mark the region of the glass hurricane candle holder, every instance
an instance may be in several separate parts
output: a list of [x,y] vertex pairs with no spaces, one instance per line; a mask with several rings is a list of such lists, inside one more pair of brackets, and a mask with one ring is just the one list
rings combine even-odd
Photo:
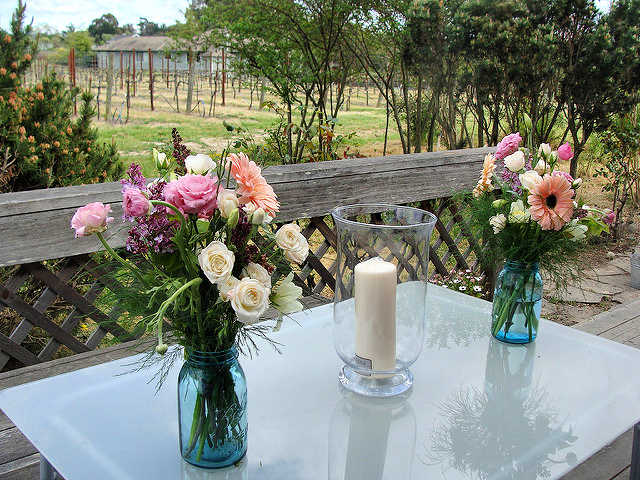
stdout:
[[334,340],[336,351],[345,364],[339,375],[339,380],[346,389],[368,396],[385,397],[397,395],[411,388],[413,381],[409,368],[419,356],[423,347],[425,322],[427,311],[426,298],[428,281],[429,247],[432,231],[437,219],[432,213],[416,208],[383,204],[360,204],[338,207],[332,211],[337,233],[337,265],[334,304]]

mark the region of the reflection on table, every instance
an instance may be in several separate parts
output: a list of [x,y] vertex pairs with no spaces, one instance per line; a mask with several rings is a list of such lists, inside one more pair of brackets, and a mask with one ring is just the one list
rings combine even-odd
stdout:
[[328,447],[328,479],[333,480],[394,480],[411,478],[411,468],[415,453],[416,435],[416,417],[412,406],[408,399],[411,394],[390,398],[367,398],[342,390],[341,399],[333,411],[329,432]]
[[533,480],[549,478],[551,474],[549,467],[551,463],[576,463],[575,453],[566,450],[577,440],[570,427],[565,427],[555,412],[543,385],[536,384],[533,380],[535,360],[535,343],[525,346],[504,344],[493,339],[489,344],[485,374],[484,391],[474,388],[462,388],[440,405],[441,420],[434,426],[428,458],[442,464],[443,478],[447,478],[446,471],[452,469],[462,472],[471,478],[484,480],[494,478],[520,480]]

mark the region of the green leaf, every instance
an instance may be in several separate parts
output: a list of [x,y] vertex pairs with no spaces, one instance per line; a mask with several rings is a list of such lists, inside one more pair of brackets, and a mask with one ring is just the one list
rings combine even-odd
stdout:
[[579,220],[580,224],[587,226],[588,229],[586,235],[589,236],[599,236],[603,232],[609,233],[609,227],[602,221],[591,216],[586,216]]

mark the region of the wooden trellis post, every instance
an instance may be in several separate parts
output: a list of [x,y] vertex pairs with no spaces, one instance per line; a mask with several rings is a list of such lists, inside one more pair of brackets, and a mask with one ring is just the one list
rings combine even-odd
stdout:
[[113,53],[109,53],[107,65],[107,81],[106,92],[105,115],[105,120],[109,120],[111,111],[112,92],[113,86],[113,63],[114,59],[113,57]]
[[222,69],[221,90],[221,94],[222,100],[220,105],[225,106],[226,102],[225,101],[225,85],[226,79],[225,58],[225,51],[226,50],[222,49]]
[[153,55],[151,50],[149,47],[148,51],[149,69],[149,86],[150,98],[151,110],[154,111],[153,85]]
[[[68,62],[69,66],[70,84],[73,89],[76,85],[76,80],[75,57],[75,51],[72,46],[69,53],[69,60]],[[74,99],[74,115],[78,114],[77,113],[77,104],[75,96]]]
[[135,97],[136,93],[136,51],[137,50],[133,49],[132,56],[133,60],[132,65],[133,72],[132,73],[132,96]]

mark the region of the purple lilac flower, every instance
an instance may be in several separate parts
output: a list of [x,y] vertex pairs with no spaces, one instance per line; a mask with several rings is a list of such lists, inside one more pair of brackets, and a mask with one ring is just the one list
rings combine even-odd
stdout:
[[148,188],[146,187],[147,180],[142,174],[141,168],[139,164],[132,163],[129,167],[126,173],[127,177],[121,180],[122,187],[122,193],[128,188],[138,188],[144,191]]
[[[522,185],[519,176],[518,172],[513,172],[507,168],[503,166],[503,169],[501,173],[501,179],[515,192],[519,195],[523,194]],[[532,163],[530,158],[525,166],[525,170],[532,170]]]
[[[172,238],[178,225],[176,221],[169,220],[164,207],[154,206],[152,213],[144,217],[139,217],[135,219],[136,223],[129,231],[129,235],[126,242],[126,247],[129,252],[142,254],[151,253],[165,253],[174,252]],[[148,189],[151,200],[164,200],[162,193],[166,182],[162,181],[152,182]]]

